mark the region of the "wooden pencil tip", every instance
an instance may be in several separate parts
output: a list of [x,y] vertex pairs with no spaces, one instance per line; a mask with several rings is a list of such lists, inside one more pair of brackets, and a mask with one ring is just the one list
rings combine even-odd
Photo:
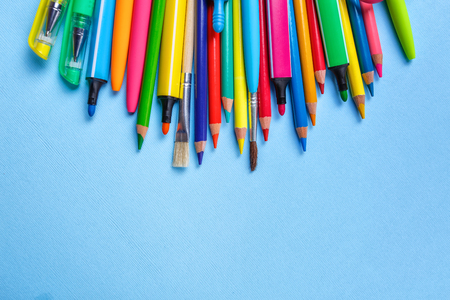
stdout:
[[250,141],[250,163],[251,171],[254,171],[257,165],[257,161],[258,153],[257,145],[256,141],[252,141],[251,143]]
[[358,105],[358,110],[360,114],[362,119],[365,119],[365,104],[362,104],[362,103]]
[[267,141],[268,141],[269,131],[268,127],[267,129],[263,129],[264,140]]
[[245,139],[238,139],[238,142],[240,154],[244,153],[243,152],[244,145]]
[[217,148],[217,145],[219,134],[215,134],[212,136],[214,148]]
[[313,126],[315,126],[316,122],[316,115],[314,114],[310,114],[311,121]]

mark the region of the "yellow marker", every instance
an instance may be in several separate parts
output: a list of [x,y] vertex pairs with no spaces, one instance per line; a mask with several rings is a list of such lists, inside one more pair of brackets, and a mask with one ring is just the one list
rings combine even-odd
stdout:
[[308,20],[305,0],[293,0],[294,7],[299,47],[303,82],[306,106],[310,115],[312,125],[315,126],[316,117],[317,99],[315,77],[312,54]]
[[350,21],[346,4],[346,0],[339,0],[339,3],[344,32],[349,60],[349,64],[347,72],[349,80],[350,86],[350,91],[356,106],[363,120],[365,117],[365,94],[364,87],[362,79],[361,72],[356,50]]
[[234,76],[234,102],[235,124],[235,132],[239,147],[240,152],[242,155],[247,129],[247,87],[245,74],[244,59],[242,32],[241,4],[241,0],[235,0],[233,3],[233,32]]
[[181,98],[180,89],[182,89],[181,80],[182,57],[183,51],[186,10],[186,0],[174,0],[166,2],[160,53],[160,59],[158,81],[157,93],[162,105],[162,111],[163,133],[167,134],[170,126],[173,104]]

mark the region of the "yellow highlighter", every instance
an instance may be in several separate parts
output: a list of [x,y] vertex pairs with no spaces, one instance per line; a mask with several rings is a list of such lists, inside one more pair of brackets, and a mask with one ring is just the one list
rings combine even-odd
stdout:
[[[241,0],[235,0],[233,3],[233,37],[234,81],[234,102],[235,124],[235,132],[239,147],[240,152],[242,155],[247,129],[247,86],[245,74],[242,32],[241,2]],[[250,0],[243,0],[248,1]]]
[[69,0],[41,0],[28,38],[28,43],[31,49],[40,57],[45,60],[48,59],[51,50],[56,41],[57,35]]
[[174,0],[166,2],[164,18],[164,24],[161,42],[159,71],[157,91],[157,95],[161,102],[162,106],[162,130],[164,134],[168,133],[170,126],[173,106],[175,102],[181,99],[180,90],[182,88],[181,81],[182,53],[183,55],[184,34],[186,11],[186,0]]
[[349,64],[347,72],[350,85],[350,91],[355,104],[357,108],[360,113],[362,119],[366,118],[365,117],[365,92],[363,83],[361,73],[360,67],[358,59],[354,40],[346,2],[346,0],[339,0],[339,4],[341,16],[344,32],[349,60]]

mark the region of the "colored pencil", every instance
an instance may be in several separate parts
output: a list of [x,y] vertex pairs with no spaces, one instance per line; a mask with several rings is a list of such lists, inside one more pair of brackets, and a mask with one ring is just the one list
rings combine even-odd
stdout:
[[134,0],[116,0],[116,4],[114,21],[114,25],[111,60],[111,85],[113,91],[119,91],[122,85],[126,67],[130,38],[133,7]]
[[209,0],[208,7],[208,29],[207,27],[208,35],[208,73],[209,89],[208,87],[209,95],[209,125],[213,141],[214,147],[216,149],[221,125],[221,86],[220,45],[220,33],[217,33],[213,28],[213,21],[214,3]]
[[262,129],[265,141],[269,140],[268,139],[271,120],[271,93],[270,89],[269,68],[268,40],[267,29],[267,17],[266,0],[259,0],[260,34],[260,65],[259,84],[258,88],[259,112],[259,117],[260,125]]
[[157,94],[162,106],[162,131],[165,136],[168,133],[171,121],[173,106],[180,98],[181,80],[181,71],[183,51],[184,30],[186,13],[186,0],[175,0],[166,2],[164,21],[161,43],[160,58],[158,79]]
[[270,77],[275,87],[279,114],[283,116],[285,112],[286,96],[286,88],[291,79],[292,72],[291,71],[290,51],[289,42],[289,31],[287,5],[287,0],[267,0],[267,14],[269,38],[270,70]]
[[374,86],[373,82],[374,78],[374,70],[365,28],[361,10],[360,2],[357,0],[347,0],[347,6],[355,42],[357,52],[362,74],[364,81],[368,87],[370,93],[373,98],[374,95]]
[[136,111],[139,100],[145,60],[146,56],[147,43],[151,10],[152,6],[152,0],[134,0],[133,14],[132,21],[131,30],[129,51],[127,71],[126,92],[126,103],[128,112],[133,113]]
[[195,146],[198,158],[199,165],[202,164],[203,157],[207,139],[207,90],[208,86],[207,69],[207,0],[197,0],[197,13],[196,40],[195,69],[196,79],[195,90],[196,88],[195,97]]
[[107,83],[110,74],[111,60],[111,49],[113,34],[115,4],[115,0],[98,0],[95,6],[93,22],[93,36],[91,37],[88,63],[88,67],[86,73],[86,78],[89,82],[88,111],[89,116],[93,116],[96,108],[99,91],[103,84]]
[[243,43],[245,63],[245,70],[249,95],[248,96],[248,110],[250,138],[250,163],[251,171],[255,170],[257,163],[257,157],[258,153],[256,141],[257,139],[258,107],[258,101],[257,97],[260,68],[260,35],[259,6],[259,2],[245,0],[242,2],[242,19],[246,21],[242,23],[243,33]]
[[400,41],[404,51],[408,59],[411,60],[415,58],[415,49],[413,35],[409,18],[405,2],[404,0],[386,0],[387,5],[395,28]]
[[242,34],[241,0],[233,0],[233,45],[234,75],[234,110],[235,132],[241,155],[242,154],[247,130],[247,86],[244,65],[244,58]]
[[350,91],[355,104],[363,120],[365,117],[365,94],[363,82],[359,63],[351,26],[347,7],[346,0],[339,0],[340,9],[342,22],[346,41],[348,55],[349,59],[348,76]]
[[221,83],[222,103],[225,113],[226,123],[229,123],[230,119],[231,111],[233,106],[234,92],[233,57],[233,22],[232,7],[233,1],[229,0],[224,3],[225,23],[224,28],[221,34]]
[[361,1],[360,3],[364,22],[369,44],[370,51],[373,63],[377,72],[380,78],[382,76],[382,68],[383,56],[380,39],[379,37],[377,25],[373,8],[373,5]]
[[293,111],[295,129],[302,145],[303,151],[306,151],[307,137],[307,131],[308,125],[304,89],[303,90],[301,64],[300,58],[295,18],[292,0],[288,0],[289,14],[289,30],[291,49],[290,56],[291,54],[292,72],[292,79],[290,85],[291,96]]
[[189,149],[190,127],[190,108],[191,88],[193,76],[192,75],[193,52],[194,44],[194,28],[195,6],[195,0],[187,0],[186,11],[186,20],[184,38],[182,71],[183,85],[182,97],[179,104],[178,125],[175,140],[173,160],[172,167],[188,167],[189,163]]
[[326,66],[321,36],[319,24],[317,16],[316,11],[314,0],[306,0],[306,6],[308,18],[308,22],[310,34],[312,52],[315,77],[320,89],[322,95],[324,93],[324,86],[326,74]]
[[346,101],[348,97],[347,89],[348,90],[346,77],[346,73],[349,62],[346,47],[342,24],[340,16],[338,0],[315,0],[321,29],[327,63],[329,69],[335,76],[342,101]]
[[212,24],[213,28],[217,33],[221,33],[223,31],[225,22],[224,7],[224,2],[229,1],[227,0],[214,0],[214,10],[212,18]]
[[316,122],[317,96],[315,81],[314,69],[313,64],[308,22],[306,9],[305,0],[294,0],[293,5],[295,14],[299,49],[300,51],[300,56],[302,72],[303,85],[305,96],[306,105],[311,119],[312,125],[315,126]]
[[162,30],[166,0],[153,0],[148,38],[143,76],[140,97],[136,127],[138,136],[138,149],[141,150],[148,128],[150,119],[156,75],[161,39]]

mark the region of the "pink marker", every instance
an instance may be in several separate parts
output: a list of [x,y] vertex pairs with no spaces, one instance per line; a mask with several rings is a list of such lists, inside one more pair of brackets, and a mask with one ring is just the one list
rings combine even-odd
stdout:
[[362,13],[367,35],[368,39],[371,56],[379,77],[382,77],[382,67],[383,55],[379,36],[376,21],[374,12],[372,4],[370,4],[360,1]]
[[269,42],[270,70],[270,76],[276,90],[278,108],[280,115],[284,115],[285,111],[286,97],[286,86],[291,80],[292,73],[291,68],[290,53],[289,34],[288,11],[287,0],[267,0],[267,10]]
[[127,88],[126,99],[128,112],[133,113],[135,112],[138,104],[143,73],[145,58],[149,25],[151,10],[152,0],[135,0],[134,3],[132,20],[129,52],[128,59],[127,82]]

